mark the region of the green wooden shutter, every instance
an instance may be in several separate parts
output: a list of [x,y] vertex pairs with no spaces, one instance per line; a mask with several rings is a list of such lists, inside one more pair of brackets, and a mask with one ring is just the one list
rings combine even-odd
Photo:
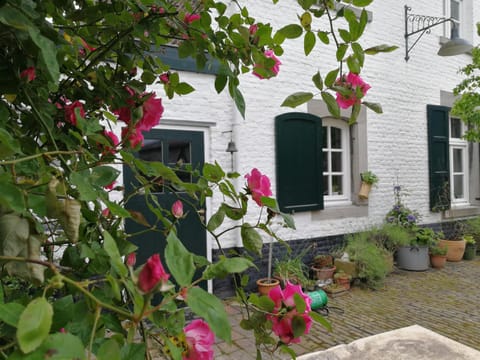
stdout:
[[322,123],[321,118],[310,114],[295,112],[278,115],[275,120],[276,154],[277,198],[281,211],[288,212],[296,212],[323,209],[322,148]]
[[450,182],[449,159],[449,108],[443,106],[427,105],[428,146],[429,150],[429,174],[430,196],[430,209],[433,211],[442,211],[450,208]]

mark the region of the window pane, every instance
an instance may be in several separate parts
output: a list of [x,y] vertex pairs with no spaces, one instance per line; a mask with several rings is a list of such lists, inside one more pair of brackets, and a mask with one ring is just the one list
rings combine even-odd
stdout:
[[456,118],[451,118],[450,121],[451,127],[450,131],[451,133],[450,137],[453,138],[461,138],[462,136],[462,124],[460,119]]
[[462,172],[463,172],[463,149],[453,149],[453,170],[455,173]]
[[327,176],[323,176],[323,195],[329,195],[329,191],[328,180],[329,177]]
[[182,165],[186,164],[191,163],[191,158],[190,143],[186,141],[172,141],[168,143],[168,164],[175,164]]
[[463,184],[464,176],[462,175],[454,175],[454,197],[455,199],[459,199],[464,198],[464,191]]
[[332,163],[332,172],[342,172],[342,152],[333,152],[331,153]]
[[[153,139],[145,139],[143,147],[139,150],[139,158],[146,161],[154,161],[161,162],[163,161],[162,154],[162,141]],[[158,177],[156,178],[152,176],[150,177],[146,177],[148,181],[152,182],[155,185],[152,185],[151,190],[154,193],[161,193],[164,191],[163,184],[163,177]]]
[[342,181],[343,176],[332,176],[332,195],[341,195],[343,194]]
[[325,148],[329,147],[328,146],[328,142],[327,138],[328,134],[328,128],[326,127],[322,127],[322,138],[323,136],[322,142],[322,146]]
[[327,151],[323,151],[323,172],[329,172],[328,164],[329,160],[329,154],[331,154]]
[[331,130],[331,148],[337,149],[341,149],[342,147],[342,141],[341,134],[342,130],[340,128],[332,127]]
[[460,20],[460,5],[458,0],[451,0],[450,3],[451,7],[450,11],[450,15],[453,19]]

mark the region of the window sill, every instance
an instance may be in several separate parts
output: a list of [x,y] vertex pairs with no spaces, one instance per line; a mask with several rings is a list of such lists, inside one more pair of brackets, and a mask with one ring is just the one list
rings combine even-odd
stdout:
[[368,208],[367,204],[363,205],[342,205],[338,204],[338,205],[327,207],[325,209],[318,211],[312,211],[312,220],[332,220],[344,218],[349,218],[368,217]]
[[478,206],[466,205],[468,206],[458,206],[451,209],[443,212],[443,219],[450,219],[466,217],[478,215],[480,215],[480,207]]

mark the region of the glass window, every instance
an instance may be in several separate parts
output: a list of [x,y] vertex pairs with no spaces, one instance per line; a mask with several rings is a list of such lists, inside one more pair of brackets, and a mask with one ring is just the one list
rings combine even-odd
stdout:
[[324,195],[326,201],[330,201],[349,200],[350,193],[349,189],[350,169],[349,151],[348,147],[349,141],[349,128],[346,122],[342,120],[328,118],[323,120],[323,131],[324,137],[323,150],[323,169]]
[[462,121],[457,118],[450,118],[450,134],[449,138],[450,154],[450,169],[451,199],[452,205],[467,205],[469,196],[468,191],[468,184],[467,161],[468,153],[467,149],[468,145],[467,141],[463,139],[464,131],[464,126]]

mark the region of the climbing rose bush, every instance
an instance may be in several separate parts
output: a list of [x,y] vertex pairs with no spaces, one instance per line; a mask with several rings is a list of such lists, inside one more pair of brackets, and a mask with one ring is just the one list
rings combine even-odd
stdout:
[[[267,59],[271,59],[274,62],[272,66],[267,68],[269,73],[268,75],[263,75],[258,71],[265,70],[265,66],[261,64],[255,64],[252,74],[256,76],[261,79],[270,78],[278,75],[280,68],[281,62],[275,55],[273,50],[267,50],[264,54]],[[258,28],[253,25],[252,25],[249,30],[250,34],[253,35],[256,33]]]

